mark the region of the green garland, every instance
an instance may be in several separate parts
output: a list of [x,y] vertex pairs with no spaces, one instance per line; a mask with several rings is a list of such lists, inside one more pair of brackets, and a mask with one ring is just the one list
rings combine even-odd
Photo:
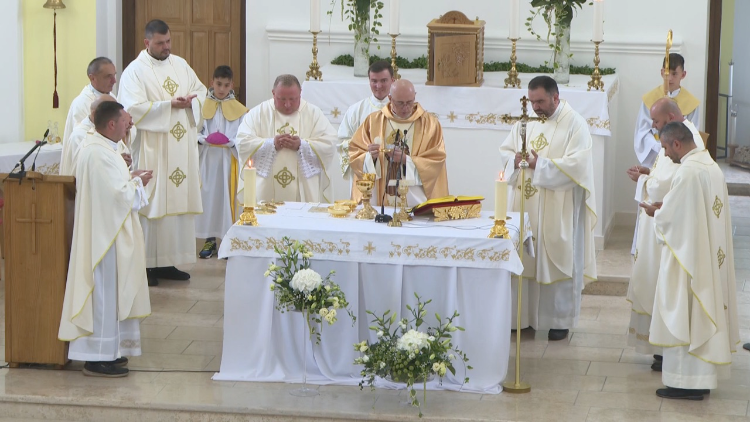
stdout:
[[[427,69],[427,56],[422,56],[412,60],[399,56],[396,59],[396,64],[399,69]],[[544,65],[535,67],[521,63],[516,63],[516,68],[519,73],[553,73],[554,69]],[[492,72],[509,71],[511,66],[509,62],[493,62],[484,63],[484,72]],[[353,67],[354,63],[354,58],[350,55],[346,54],[337,57],[331,61],[331,64]],[[581,66],[570,65],[570,74],[583,75],[591,75],[594,68],[588,65]],[[615,74],[616,68],[599,68],[601,75],[608,75]],[[390,57],[384,58],[374,55],[370,57],[370,63],[381,60],[390,60]]]

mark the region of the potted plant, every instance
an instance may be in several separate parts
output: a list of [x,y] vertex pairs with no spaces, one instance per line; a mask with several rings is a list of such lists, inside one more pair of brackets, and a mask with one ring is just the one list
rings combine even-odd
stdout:
[[369,47],[372,42],[377,43],[382,16],[381,12],[384,6],[383,2],[379,0],[331,0],[331,9],[327,13],[331,17],[337,2],[340,2],[341,10],[341,18],[349,21],[348,29],[354,32],[355,47],[354,48],[354,76],[367,76],[369,65]]

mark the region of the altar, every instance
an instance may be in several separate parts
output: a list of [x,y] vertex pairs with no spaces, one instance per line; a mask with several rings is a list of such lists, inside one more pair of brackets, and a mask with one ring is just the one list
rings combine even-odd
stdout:
[[[214,375],[213,380],[301,383],[303,370],[303,347],[307,348],[307,382],[314,384],[356,385],[361,381],[360,370],[353,362],[359,355],[352,345],[366,339],[375,342],[376,334],[369,329],[372,317],[366,314],[366,310],[381,314],[389,310],[398,312],[399,318],[408,316],[406,305],[416,305],[415,292],[428,301],[426,325],[435,325],[434,314],[449,315],[456,309],[460,314],[455,323],[467,330],[453,333],[454,345],[467,353],[473,369],[464,375],[462,364],[458,363],[456,377],[448,373],[441,384],[436,380],[428,382],[428,389],[447,389],[494,394],[499,393],[508,368],[512,303],[510,277],[523,269],[516,250],[519,241],[519,213],[509,213],[508,225],[512,239],[488,239],[487,235],[494,222],[485,211],[480,218],[435,223],[422,216],[397,228],[353,218],[332,218],[320,204],[286,203],[275,215],[258,215],[259,227],[234,225],[222,241],[218,257],[228,259],[225,287],[224,340],[220,372]],[[339,321],[332,326],[323,325],[321,345],[302,340],[305,328],[300,313],[276,311],[271,281],[262,275],[277,256],[272,246],[284,236],[303,242],[313,251],[312,268],[323,275],[334,269],[333,280],[341,286],[357,319],[354,325],[346,312],[339,312]],[[529,253],[531,232],[527,224],[524,238]],[[469,383],[462,386],[463,376],[470,377]]]
[[[500,115],[509,113],[515,115],[520,113],[520,98],[527,94],[527,83],[538,74],[519,74],[523,89],[503,88],[507,72],[485,72],[482,87],[454,87],[425,85],[427,74],[425,69],[400,69],[398,74],[414,83],[417,101],[440,121],[444,133],[450,194],[471,196],[479,195],[491,200],[484,205],[491,206],[494,195],[494,181],[504,164],[500,162],[499,147],[512,127],[500,122]],[[570,75],[570,83],[559,86],[560,98],[565,100],[586,119],[594,142],[593,155],[598,219],[595,234],[597,249],[603,249],[605,236],[611,225],[614,214],[614,181],[616,176],[605,170],[614,168],[616,147],[612,136],[615,132],[617,109],[614,98],[620,88],[618,75],[603,76],[604,91],[588,91],[587,83],[591,77],[583,75]],[[321,108],[334,126],[338,126],[349,106],[371,95],[368,78],[355,78],[351,67],[329,65],[322,67],[323,81],[305,81],[302,86],[302,98]],[[340,169],[338,153],[328,168],[336,199],[347,199],[350,193],[348,182],[344,180]]]
[[[30,170],[33,163],[36,157],[36,171],[45,174],[58,174],[62,151],[62,143],[44,145],[38,149],[38,157],[36,150],[32,155],[28,157],[25,163],[26,170]],[[34,146],[34,142],[28,142],[0,143],[0,172],[4,173],[8,173],[13,170],[18,161]]]

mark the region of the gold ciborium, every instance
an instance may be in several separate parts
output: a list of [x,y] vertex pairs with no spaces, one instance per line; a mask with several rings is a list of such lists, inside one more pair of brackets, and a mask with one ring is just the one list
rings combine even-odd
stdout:
[[362,198],[363,207],[357,214],[355,218],[359,219],[368,220],[373,220],[378,213],[371,207],[370,201],[372,196],[372,190],[374,185],[374,181],[370,180],[357,180],[356,185],[357,189],[362,193],[363,199]]
[[403,179],[398,188],[398,193],[399,195],[401,208],[398,212],[398,216],[400,221],[411,221],[412,217],[408,214],[406,210],[407,206],[407,195],[409,188],[408,183],[407,185]]

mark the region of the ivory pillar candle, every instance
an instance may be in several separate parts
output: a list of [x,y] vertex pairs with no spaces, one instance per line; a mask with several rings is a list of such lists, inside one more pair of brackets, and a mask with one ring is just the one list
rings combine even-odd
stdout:
[[509,38],[514,39],[520,38],[520,0],[511,0],[510,4],[509,23]]
[[310,32],[320,32],[320,0],[310,0]]
[[247,167],[243,169],[244,191],[244,207],[256,207],[256,168]]
[[391,0],[390,5],[390,11],[389,15],[390,17],[390,21],[389,34],[396,35],[400,34],[399,29],[400,7],[400,0]]
[[597,42],[603,41],[603,0],[593,0],[594,13],[593,32],[592,41]]
[[504,175],[502,171],[495,183],[495,203],[494,218],[497,220],[505,220],[507,216],[507,202],[508,182],[504,179]]

